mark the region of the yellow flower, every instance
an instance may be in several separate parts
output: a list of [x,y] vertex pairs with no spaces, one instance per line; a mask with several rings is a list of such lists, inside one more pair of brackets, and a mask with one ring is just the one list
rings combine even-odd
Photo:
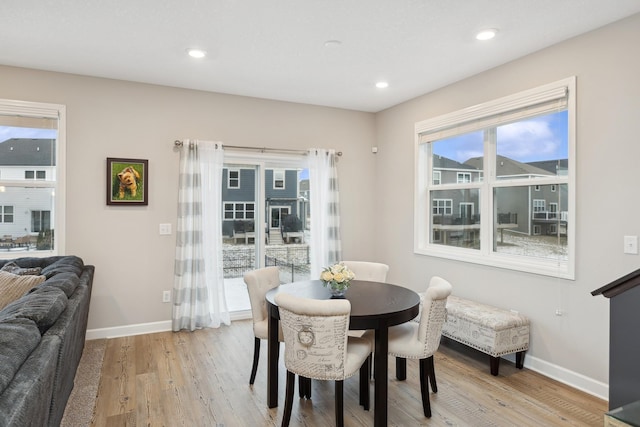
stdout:
[[333,276],[331,272],[326,270],[321,273],[321,280],[329,282],[327,281],[329,281],[333,280]]
[[340,271],[336,273],[334,273],[334,280],[339,283],[341,283],[345,281],[346,279],[345,275]]

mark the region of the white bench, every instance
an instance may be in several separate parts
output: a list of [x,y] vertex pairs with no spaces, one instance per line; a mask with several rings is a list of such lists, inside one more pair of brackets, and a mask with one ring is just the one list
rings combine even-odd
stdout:
[[442,331],[442,335],[480,351],[490,356],[490,369],[492,375],[498,376],[500,357],[507,354],[516,353],[516,368],[523,369],[524,355],[529,346],[529,322],[528,318],[518,313],[464,299],[451,295],[447,301],[447,317]]

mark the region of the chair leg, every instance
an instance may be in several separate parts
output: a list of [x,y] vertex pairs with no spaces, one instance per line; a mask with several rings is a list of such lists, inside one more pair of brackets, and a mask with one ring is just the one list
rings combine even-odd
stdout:
[[434,393],[437,393],[437,385],[435,373],[434,359],[433,355],[427,359],[429,362],[429,371],[428,375],[430,380],[431,388]]
[[406,358],[396,357],[396,379],[400,381],[402,381],[406,380],[406,362],[407,364]]
[[254,339],[254,347],[253,364],[250,379],[250,384],[253,385],[254,383],[257,371],[258,364],[260,351],[260,339],[256,337]]
[[428,359],[426,358],[424,359],[420,359],[419,364],[420,386],[424,413],[425,417],[430,418],[431,416],[431,412],[429,396],[428,379]]
[[343,400],[343,381],[337,380],[335,383],[335,411],[336,427],[344,427]]
[[361,367],[359,372],[360,398],[360,403],[367,412],[370,408],[370,389],[369,383],[371,367],[369,358],[368,357]]
[[300,376],[298,377],[299,381],[299,396],[300,398],[304,398],[311,399],[311,380],[312,379]]
[[293,397],[295,385],[295,374],[287,370],[286,387],[285,405],[284,412],[281,427],[288,427],[289,425],[292,411]]

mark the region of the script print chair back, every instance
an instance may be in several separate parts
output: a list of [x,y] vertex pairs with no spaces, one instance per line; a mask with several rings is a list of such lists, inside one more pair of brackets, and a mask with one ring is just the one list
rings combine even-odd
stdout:
[[[244,275],[244,281],[247,287],[248,291],[252,314],[254,338],[254,351],[252,368],[250,378],[250,384],[254,384],[259,360],[261,340],[268,338],[268,316],[265,296],[268,291],[280,285],[280,277],[278,267],[267,267],[251,271]],[[280,329],[279,334],[279,341],[282,341],[282,334]]]
[[406,359],[419,359],[419,371],[423,409],[425,417],[431,417],[431,411],[429,397],[429,379],[433,393],[437,393],[433,356],[439,347],[443,325],[446,319],[446,301],[452,291],[452,287],[450,283],[441,277],[435,276],[430,280],[429,286],[424,294],[424,299],[420,316],[419,322],[409,322],[389,328],[388,354],[396,357],[397,379],[402,380],[406,379]]
[[296,375],[313,380],[335,380],[335,412],[336,426],[343,427],[343,381],[358,372],[360,373],[360,404],[369,410],[369,397],[368,358],[372,350],[372,343],[370,337],[351,337],[347,336],[351,307],[350,301],[344,299],[318,300],[297,297],[286,293],[278,293],[275,297],[275,301],[279,308],[280,316],[285,345],[285,365],[287,372],[285,405],[282,426],[288,426],[291,416]]

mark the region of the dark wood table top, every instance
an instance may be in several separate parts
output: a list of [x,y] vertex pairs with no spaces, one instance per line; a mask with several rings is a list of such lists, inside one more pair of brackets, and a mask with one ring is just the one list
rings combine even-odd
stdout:
[[[403,323],[412,319],[418,314],[419,297],[417,293],[405,287],[380,282],[353,280],[344,297],[351,302],[350,329],[356,330],[377,329],[381,326],[386,327]],[[285,292],[300,297],[323,300],[331,299],[331,294],[328,288],[324,287],[320,280],[310,280],[281,285],[267,292],[266,299],[271,315],[279,317],[275,296],[278,292]]]

